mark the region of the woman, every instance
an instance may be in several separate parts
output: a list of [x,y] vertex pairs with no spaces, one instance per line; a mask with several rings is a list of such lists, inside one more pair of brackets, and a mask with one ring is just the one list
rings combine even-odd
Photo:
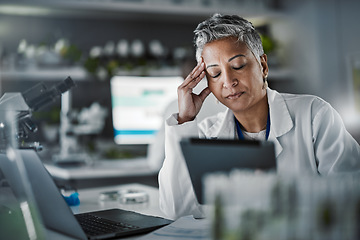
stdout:
[[[266,79],[268,74],[267,56],[264,54],[260,37],[251,23],[240,17],[216,14],[199,25],[195,31],[196,56],[198,64],[178,88],[178,97],[179,113],[174,114],[166,121],[165,160],[159,174],[160,209],[172,219],[191,214],[195,217],[204,217],[201,206],[197,203],[185,162],[182,156],[179,142],[180,138],[193,136],[207,138],[219,138],[268,140],[274,142],[277,160],[277,169],[278,173],[287,172],[300,173],[311,172],[323,175],[353,171],[360,171],[360,147],[346,130],[338,113],[326,102],[318,97],[305,95],[281,94],[268,88]],[[198,123],[196,116],[200,109],[204,100],[211,92],[222,103],[229,109],[225,111]],[[194,94],[191,90],[206,76],[209,85],[198,95]]]

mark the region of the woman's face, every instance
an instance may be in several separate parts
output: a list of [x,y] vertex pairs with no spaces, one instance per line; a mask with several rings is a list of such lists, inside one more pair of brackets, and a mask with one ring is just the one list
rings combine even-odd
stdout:
[[202,55],[206,70],[205,70],[209,88],[218,100],[234,112],[242,112],[256,106],[266,95],[266,89],[262,88],[264,84],[263,80],[268,74],[267,58],[265,54],[260,57],[261,66],[251,51],[247,48],[246,44],[242,42],[238,42],[236,38],[226,38],[206,44],[203,50]]

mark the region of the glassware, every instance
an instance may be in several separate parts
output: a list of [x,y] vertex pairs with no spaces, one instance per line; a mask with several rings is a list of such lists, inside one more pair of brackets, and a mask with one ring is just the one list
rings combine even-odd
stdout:
[[45,233],[41,218],[33,195],[32,188],[29,182],[23,160],[18,148],[17,129],[19,112],[7,109],[0,109],[0,196],[0,226],[1,238],[8,239],[45,239]]
[[312,239],[323,240],[352,239],[359,239],[360,233],[358,228],[360,221],[360,173],[347,173],[328,176],[321,176],[313,174],[289,175],[269,174],[265,173],[259,174],[242,170],[234,170],[229,173],[216,173],[208,174],[204,179],[205,190],[204,194],[206,202],[213,206],[208,213],[213,222],[213,239],[276,239],[280,240],[291,239],[303,240]]

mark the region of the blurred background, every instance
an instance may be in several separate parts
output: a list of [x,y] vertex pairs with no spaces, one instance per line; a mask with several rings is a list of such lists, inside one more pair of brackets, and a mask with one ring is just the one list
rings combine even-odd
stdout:
[[[281,92],[315,94],[329,102],[341,115],[347,128],[357,141],[360,141],[360,17],[360,2],[355,0],[306,0],[302,1],[288,0],[153,0],[34,0],[30,1],[12,0],[0,0],[0,96],[7,92],[22,92],[41,82],[51,85],[70,76],[78,84],[71,92],[71,111],[69,117],[74,124],[82,121],[79,117],[83,111],[93,112],[97,116],[101,115],[103,123],[98,130],[88,134],[88,139],[99,138],[112,141],[113,137],[110,80],[114,75],[135,76],[181,76],[194,65],[193,31],[199,22],[207,18],[216,12],[241,15],[251,21],[261,34],[265,51],[268,55],[270,71],[269,76],[269,86]],[[57,145],[59,138],[59,130],[61,102],[59,100],[50,106],[34,114],[34,118],[40,127],[38,132],[30,137],[50,145]],[[87,141],[87,147],[94,150],[93,142]]]
[[[251,21],[261,35],[265,52],[268,56],[270,87],[281,92],[317,95],[331,104],[340,114],[348,131],[360,144],[360,0],[0,0],[0,113],[2,96],[9,92],[25,92],[40,83],[49,88],[70,76],[77,85],[46,106],[31,114],[38,130],[24,137],[25,146],[40,149],[39,156],[62,191],[70,193],[78,189],[117,184],[138,183],[158,187],[158,173],[164,158],[164,143],[163,120],[176,110],[176,87],[196,64],[194,55],[193,32],[198,24],[215,13],[234,14],[239,15]],[[329,179],[316,179],[302,174],[299,179],[283,179],[272,176],[232,174],[233,179],[215,175],[206,180],[207,198],[212,197],[210,190],[219,188],[230,199],[224,198],[223,210],[234,227],[243,216],[243,224],[255,237],[258,233],[278,239],[295,237],[286,234],[299,234],[300,239],[340,239],[339,235],[333,238],[320,234],[348,229],[357,236],[359,231],[354,224],[359,222],[359,188],[359,178]],[[116,207],[124,208],[116,201],[100,200],[107,195],[97,192],[89,195],[85,193],[80,196],[84,209]],[[207,105],[202,108],[209,114],[221,110],[221,106],[209,96]],[[128,209],[145,210],[154,206],[148,202],[141,204],[128,205]],[[0,153],[4,144],[4,125],[0,116]],[[268,201],[269,208],[256,208],[262,201]],[[3,175],[0,169],[0,190],[4,189]],[[19,174],[22,183],[26,183],[26,175]],[[91,197],[91,205],[86,203],[86,195]],[[248,215],[238,215],[244,207]],[[150,203],[159,201],[152,194]],[[297,198],[296,187],[301,195]],[[96,196],[100,199],[97,207]],[[237,194],[242,197],[233,198]],[[215,221],[215,226],[221,226]]]

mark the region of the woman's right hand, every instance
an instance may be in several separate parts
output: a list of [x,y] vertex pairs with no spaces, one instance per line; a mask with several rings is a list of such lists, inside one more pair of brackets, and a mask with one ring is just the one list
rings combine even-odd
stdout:
[[179,86],[177,91],[178,93],[178,105],[179,111],[178,120],[178,124],[181,124],[185,122],[194,120],[196,116],[199,112],[205,99],[211,92],[208,87],[204,88],[198,95],[193,93],[193,88],[195,88],[200,81],[205,77],[205,64],[202,60],[192,71],[185,79],[183,83]]

